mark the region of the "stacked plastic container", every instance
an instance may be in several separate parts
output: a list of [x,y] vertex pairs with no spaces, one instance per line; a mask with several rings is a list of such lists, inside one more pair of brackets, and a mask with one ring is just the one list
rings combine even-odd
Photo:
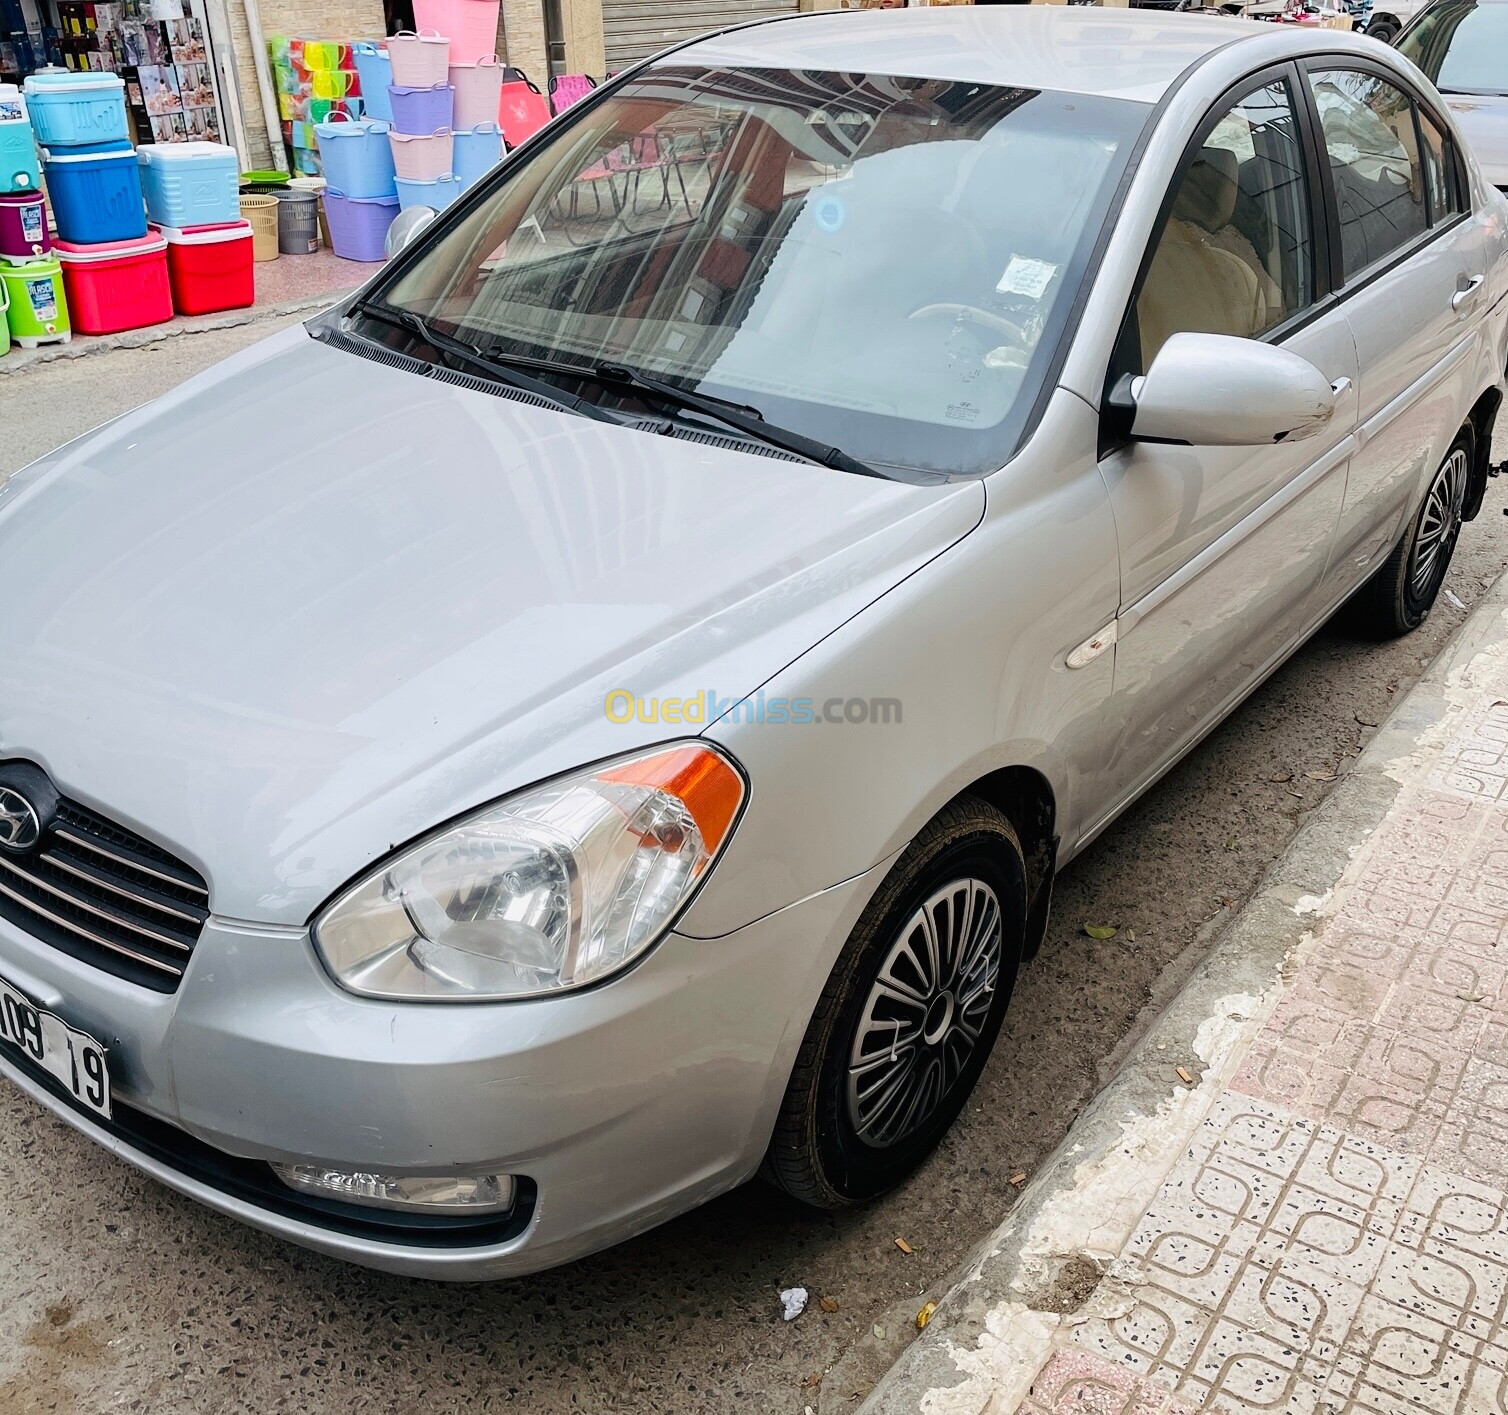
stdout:
[[315,128],[318,152],[327,185],[322,197],[331,248],[337,256],[356,261],[376,262],[385,259],[384,245],[387,229],[399,212],[393,151],[389,139],[391,124],[374,118],[353,121],[320,123]]
[[35,134],[22,90],[13,84],[0,85],[0,353],[8,351],[12,340],[26,348],[49,342],[67,342],[72,335],[59,264],[53,255],[46,205],[42,192]]
[[164,253],[160,274],[171,308],[179,314],[200,314],[249,306],[254,300],[252,228],[240,213],[239,162],[234,148],[213,142],[189,142],[146,147],[137,154],[152,242],[158,243]]

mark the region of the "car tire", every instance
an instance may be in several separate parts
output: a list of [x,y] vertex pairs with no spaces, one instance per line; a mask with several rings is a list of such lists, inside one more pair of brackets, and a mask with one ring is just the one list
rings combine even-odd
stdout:
[[938,814],[908,847],[859,918],[820,997],[799,1051],[761,1173],[790,1196],[819,1208],[840,1208],[870,1200],[899,1183],[929,1155],[969,1099],[999,1031],[1021,961],[1028,902],[1024,855],[1017,833],[1005,815],[981,800],[963,795]]
[[1387,20],[1379,20],[1372,23],[1365,32],[1368,36],[1376,39],[1385,44],[1391,44],[1400,31],[1397,25]]
[[1462,525],[1462,511],[1473,464],[1474,439],[1470,428],[1463,428],[1433,475],[1421,507],[1411,519],[1389,557],[1357,593],[1349,608],[1349,618],[1356,630],[1377,638],[1397,637],[1416,629],[1429,615],[1444,581]]

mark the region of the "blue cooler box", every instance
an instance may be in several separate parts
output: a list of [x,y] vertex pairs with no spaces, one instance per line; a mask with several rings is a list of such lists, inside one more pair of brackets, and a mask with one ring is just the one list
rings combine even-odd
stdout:
[[36,148],[32,127],[25,118],[0,122],[0,193],[33,192],[39,189],[40,182]]
[[51,69],[37,72],[24,80],[23,89],[29,115],[39,143],[46,148],[125,141],[129,138],[123,80],[113,73]]
[[240,221],[239,196],[239,162],[235,149],[222,144],[196,141],[149,146],[136,152],[148,218],[155,224],[178,229]]
[[146,234],[146,217],[136,154],[128,141],[43,150],[43,165],[59,238],[72,243],[93,244],[138,238]]

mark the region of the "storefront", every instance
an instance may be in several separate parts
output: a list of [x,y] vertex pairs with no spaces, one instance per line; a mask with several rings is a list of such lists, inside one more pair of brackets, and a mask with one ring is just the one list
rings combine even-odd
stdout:
[[119,0],[114,4],[87,0],[0,0],[0,81],[16,83],[45,66],[118,74],[125,82],[132,138],[138,145],[193,140],[223,141],[228,133],[224,101],[214,58],[205,0]]
[[801,8],[797,0],[602,0],[602,21],[607,72],[615,72],[670,45],[685,41],[707,31],[768,16],[792,13]]

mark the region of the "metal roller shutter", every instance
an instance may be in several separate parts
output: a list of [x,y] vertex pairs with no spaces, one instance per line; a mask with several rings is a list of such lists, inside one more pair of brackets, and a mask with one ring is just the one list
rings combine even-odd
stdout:
[[616,72],[631,63],[675,43],[685,41],[707,31],[767,16],[796,12],[799,0],[603,0],[603,18],[608,72]]

